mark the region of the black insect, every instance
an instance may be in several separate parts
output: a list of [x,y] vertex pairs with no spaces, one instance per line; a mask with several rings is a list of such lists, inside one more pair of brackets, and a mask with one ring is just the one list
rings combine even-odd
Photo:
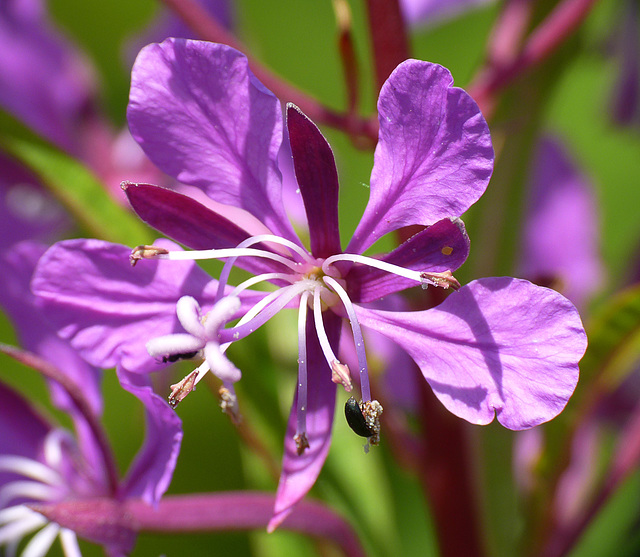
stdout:
[[375,432],[369,427],[363,414],[359,404],[354,397],[350,397],[345,404],[345,417],[350,428],[358,435],[364,437],[371,437]]
[[162,363],[171,363],[176,362],[180,360],[187,359],[191,359],[195,357],[198,353],[198,351],[191,352],[181,353],[176,354],[172,354],[162,357]]

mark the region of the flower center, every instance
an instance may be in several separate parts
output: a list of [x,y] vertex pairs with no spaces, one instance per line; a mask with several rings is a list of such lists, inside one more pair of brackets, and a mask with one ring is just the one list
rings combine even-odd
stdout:
[[[197,251],[171,251],[153,246],[139,246],[132,251],[131,264],[143,259],[195,260],[202,259],[226,259],[218,283],[215,304],[203,317],[194,298],[184,297],[178,301],[178,318],[189,335],[177,334],[154,339],[146,345],[150,355],[169,361],[188,355],[201,354],[206,360],[194,371],[174,386],[169,400],[174,405],[181,401],[209,370],[223,381],[221,393],[223,410],[238,420],[234,384],[242,375],[224,355],[229,345],[249,335],[286,307],[298,307],[298,337],[299,355],[297,411],[298,423],[295,439],[300,454],[309,446],[306,437],[307,385],[306,327],[307,312],[311,311],[319,344],[331,373],[332,381],[342,385],[348,393],[352,390],[351,370],[336,357],[324,326],[323,312],[340,305],[345,309],[334,312],[347,316],[351,327],[357,358],[362,400],[360,404],[371,414],[369,418],[372,424],[382,412],[381,406],[371,398],[364,341],[354,306],[346,289],[347,284],[335,263],[367,265],[414,281],[425,289],[429,284],[447,288],[460,286],[451,273],[429,273],[408,269],[380,260],[356,254],[338,254],[322,259],[316,259],[301,246],[285,238],[266,234],[246,239],[235,248]],[[270,259],[272,270],[252,277],[232,288],[228,284],[231,271],[239,257]],[[262,282],[268,282],[277,287],[275,291],[267,293],[251,306],[244,291]],[[377,431],[372,428],[371,443],[377,444]],[[229,328],[225,325],[239,317],[239,321]]]

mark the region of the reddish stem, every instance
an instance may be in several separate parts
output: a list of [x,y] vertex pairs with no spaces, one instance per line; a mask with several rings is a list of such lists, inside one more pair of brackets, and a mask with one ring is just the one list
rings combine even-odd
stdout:
[[369,27],[372,46],[375,70],[377,88],[378,92],[391,73],[400,63],[409,58],[409,43],[404,22],[398,0],[367,0],[366,4],[369,20]]
[[493,104],[493,98],[496,94],[528,71],[548,58],[582,23],[593,7],[597,0],[563,0],[530,35],[520,54],[507,63],[490,65],[482,70],[469,88],[469,92],[484,112],[490,112]]
[[267,69],[248,53],[248,49],[232,34],[221,25],[200,5],[194,0],[162,0],[167,6],[180,16],[183,20],[201,39],[213,42],[225,44],[242,52],[247,56],[252,70],[256,77],[282,101],[295,103],[310,118],[315,121],[341,130],[350,135],[358,145],[363,139],[367,145],[377,140],[377,122],[369,119],[354,118],[350,115],[332,110],[277,76]]
[[427,491],[433,512],[442,557],[483,557],[485,553],[477,511],[478,507],[471,472],[469,442],[464,422],[447,411],[435,398],[425,381],[422,381],[422,395],[421,412],[425,443],[421,463],[421,480]]

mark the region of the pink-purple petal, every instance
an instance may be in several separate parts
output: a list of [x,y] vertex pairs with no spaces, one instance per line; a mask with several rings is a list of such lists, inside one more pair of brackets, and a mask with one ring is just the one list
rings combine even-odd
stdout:
[[332,149],[316,125],[295,105],[289,104],[287,108],[287,125],[296,178],[303,198],[309,228],[311,252],[315,257],[324,258],[341,252],[338,215],[338,199],[339,187],[337,171]]
[[413,357],[438,398],[452,413],[476,424],[489,424],[496,414],[499,422],[507,428],[517,430],[530,428],[553,418],[563,409],[576,386],[579,372],[578,363],[586,348],[586,337],[577,310],[568,300],[553,290],[540,287],[523,280],[501,277],[474,281],[451,295],[435,309],[416,312],[383,312],[356,307],[360,323],[381,333],[395,341]]
[[[462,265],[468,256],[470,243],[462,220],[443,219],[413,236],[393,251],[381,258],[381,260],[412,270],[435,272],[454,271]],[[362,303],[371,302],[398,291],[419,285],[414,281],[365,265],[354,265],[346,276],[351,301]]]
[[[46,436],[51,429],[51,425],[32,408],[22,396],[0,382],[0,406],[2,410],[0,414],[0,455],[14,455],[23,456],[35,460],[40,460],[42,456],[41,451]],[[8,475],[0,472],[0,487],[8,479]]]
[[[331,373],[318,342],[312,315],[307,317],[307,359],[308,363],[307,376],[308,383],[307,387],[308,405],[306,421],[306,431],[310,447],[299,456],[294,438],[297,425],[297,392],[292,405],[284,445],[283,466],[278,487],[274,509],[274,515],[268,526],[269,531],[274,531],[291,512],[295,504],[299,502],[313,486],[326,459],[330,446],[336,394],[336,386],[331,380]],[[341,319],[329,311],[323,317],[328,336],[332,346],[338,346],[341,326]]]
[[[143,221],[170,238],[195,250],[233,248],[252,235],[234,222],[188,196],[163,187],[145,184],[126,183],[122,186],[133,209]],[[244,257],[237,260],[237,266],[255,274],[280,270],[282,265],[266,259]]]
[[[217,284],[192,261],[142,261],[132,268],[128,260],[130,248],[97,240],[71,240],[55,244],[40,260],[32,285],[47,319],[55,326],[60,336],[66,339],[92,364],[106,369],[121,364],[132,371],[147,372],[159,369],[158,363],[146,352],[145,344],[150,339],[176,332],[183,332],[176,315],[176,303],[182,295],[194,295],[204,302],[213,301]],[[160,241],[156,244],[171,249],[177,249],[176,245],[168,241]]]
[[180,418],[164,399],[153,392],[147,377],[118,368],[117,373],[122,387],[135,396],[143,403],[146,411],[146,428],[144,444],[131,466],[123,483],[121,495],[131,498],[140,498],[150,504],[156,505],[169,486],[175,468],[183,434]]
[[243,54],[225,45],[182,39],[168,39],[161,43],[149,45],[140,52],[133,69],[128,117],[130,130],[149,158],[162,170],[182,183],[199,187],[215,201],[243,208],[265,223],[271,231],[295,239],[294,234],[284,212],[281,196],[281,177],[277,167],[277,159],[282,139],[282,117],[280,103],[253,75]]
[[[82,386],[83,395],[96,417],[102,413],[102,398],[100,390],[101,373],[81,358],[76,351],[71,348],[67,342],[59,338],[43,317],[30,288],[31,279],[39,258],[47,248],[37,243],[25,241],[17,244],[0,255],[0,263],[3,271],[0,275],[0,306],[11,319],[22,347],[51,362],[77,385]],[[66,411],[74,411],[75,407],[65,392],[54,381],[50,385],[54,404]]]
[[448,70],[440,65],[409,59],[398,66],[382,88],[378,103],[380,129],[371,178],[370,199],[362,219],[347,250],[351,252],[361,252],[386,233],[407,225],[430,225],[444,218],[459,217],[483,194],[492,173],[494,156],[489,130],[486,122],[474,100],[462,89],[452,86],[453,80]]

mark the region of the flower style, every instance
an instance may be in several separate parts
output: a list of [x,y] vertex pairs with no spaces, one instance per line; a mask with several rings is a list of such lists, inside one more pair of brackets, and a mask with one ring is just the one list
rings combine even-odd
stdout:
[[[350,367],[335,356],[344,318],[350,323],[356,351],[359,382],[365,419],[375,426],[361,324],[395,341],[415,360],[437,397],[451,412],[475,424],[489,424],[495,416],[509,429],[526,429],[551,419],[562,410],[576,386],[579,362],[587,342],[577,311],[568,300],[551,290],[509,277],[476,280],[460,288],[452,273],[466,260],[470,243],[459,217],[483,194],[492,173],[493,153],[488,127],[475,102],[462,90],[452,86],[452,75],[442,66],[412,59],[400,64],[383,86],[378,103],[380,131],[371,178],[369,202],[349,244],[342,250],[338,225],[338,177],[331,148],[316,126],[295,106],[287,105],[286,120],[295,171],[308,221],[310,250],[302,243],[285,215],[277,160],[283,134],[280,102],[250,73],[245,56],[227,46],[195,41],[170,39],[144,48],[134,65],[128,119],[132,134],[156,166],[179,181],[201,188],[212,199],[227,206],[216,212],[179,193],[146,184],[122,184],[131,205],[144,221],[194,251],[183,251],[167,242],[135,248],[131,256],[135,269],[126,269],[125,248],[94,241],[74,240],[56,245],[41,260],[32,286],[59,330],[90,361],[107,367],[118,362],[135,372],[150,372],[160,355],[167,360],[204,354],[194,382],[208,371],[219,376],[230,393],[240,373],[229,373],[226,346],[250,334],[286,306],[299,308],[299,376],[285,441],[283,468],[270,530],[275,528],[314,484],[329,450],[337,383],[352,390]],[[459,289],[437,307],[426,311],[398,312],[372,309],[369,303],[416,285]],[[423,228],[394,251],[377,257],[362,255],[383,235],[412,224]],[[195,259],[227,259],[219,280],[204,282]],[[233,265],[256,275],[233,288],[227,282]],[[271,293],[253,291],[250,287],[266,280],[277,288]],[[239,208],[245,211],[243,218],[226,216]],[[144,342],[156,358],[155,363],[142,348]],[[233,326],[224,327],[224,322],[239,318]]]

